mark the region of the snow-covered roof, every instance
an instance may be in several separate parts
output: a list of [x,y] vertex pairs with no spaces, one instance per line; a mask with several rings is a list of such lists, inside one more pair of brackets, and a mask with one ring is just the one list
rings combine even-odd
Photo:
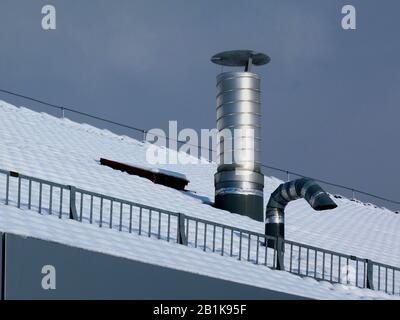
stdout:
[[[103,157],[138,166],[148,167],[145,157],[149,145],[125,136],[119,136],[86,124],[79,124],[66,119],[59,119],[44,113],[38,113],[25,108],[17,108],[0,100],[0,168],[64,184],[68,184],[88,190],[155,207],[262,233],[264,229],[264,224],[243,216],[222,211],[206,204],[213,201],[214,193],[213,177],[216,170],[216,164],[159,165],[159,170],[169,170],[185,176],[190,182],[187,188],[192,192],[183,192],[155,184],[150,181],[99,165],[98,160]],[[18,209],[2,205],[0,212],[0,230],[38,237],[72,245],[137,259],[150,259],[152,263],[169,266],[240,282],[314,298],[336,298],[389,297],[381,293],[297,277],[286,272],[275,271],[226,257],[219,257],[181,246],[143,237],[123,234],[114,230],[105,230],[73,221],[58,220],[37,215],[18,216]],[[286,235],[287,239],[396,266],[400,264],[399,241],[400,216],[389,210],[366,205],[343,198],[335,200],[339,207],[333,210],[315,213],[304,200],[289,203],[286,212]],[[270,194],[282,181],[273,177],[265,177],[265,203],[269,198]],[[88,237],[99,240],[99,244],[109,243],[96,249],[92,241],[84,241]],[[76,233],[77,237],[64,237],[66,229]],[[47,232],[48,228],[60,230],[60,234]],[[152,252],[145,258],[136,252]],[[172,258],[167,252],[172,252],[181,258]],[[237,271],[248,268],[251,272]],[[215,259],[215,263],[203,263]]]

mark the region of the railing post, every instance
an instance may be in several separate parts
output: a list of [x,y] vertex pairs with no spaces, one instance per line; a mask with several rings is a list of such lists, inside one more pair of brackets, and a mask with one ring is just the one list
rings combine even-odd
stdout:
[[284,247],[285,243],[283,238],[282,237],[278,237],[277,240],[277,269],[280,270],[285,270],[284,263]]
[[74,220],[78,220],[78,217],[76,207],[76,190],[74,186],[69,186],[70,194],[70,207],[69,218]]
[[368,259],[366,260],[367,264],[367,270],[366,281],[366,285],[368,289],[374,290],[373,277],[373,261]]
[[10,182],[10,177],[18,178],[18,186],[17,203],[17,207],[20,208],[21,190],[21,178],[19,173],[15,171],[10,171],[7,173],[6,190],[6,200],[5,204],[8,205],[9,203]]
[[10,173],[8,172],[6,176],[6,196],[5,205],[8,205],[9,203],[9,197],[10,181]]
[[187,245],[188,243],[187,237],[185,233],[185,215],[181,213],[178,213],[178,220],[177,231],[177,235],[178,243],[183,245]]

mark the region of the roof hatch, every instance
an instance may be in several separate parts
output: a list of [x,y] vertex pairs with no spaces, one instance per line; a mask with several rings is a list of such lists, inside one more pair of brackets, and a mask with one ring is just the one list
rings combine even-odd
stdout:
[[104,158],[100,158],[100,164],[107,166],[111,168],[125,172],[131,175],[136,175],[150,180],[155,183],[179,190],[184,190],[186,186],[189,182],[184,174],[179,173],[163,169],[157,168],[148,168],[137,165],[128,164],[106,159]]

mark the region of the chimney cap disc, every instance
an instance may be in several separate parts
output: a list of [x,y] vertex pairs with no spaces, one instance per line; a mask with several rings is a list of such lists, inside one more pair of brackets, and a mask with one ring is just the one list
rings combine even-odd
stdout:
[[270,57],[263,53],[256,52],[251,50],[233,50],[231,51],[227,51],[221,52],[215,55],[211,58],[211,62],[219,65],[228,66],[246,66],[251,57],[252,64],[257,66],[264,65],[270,62]]

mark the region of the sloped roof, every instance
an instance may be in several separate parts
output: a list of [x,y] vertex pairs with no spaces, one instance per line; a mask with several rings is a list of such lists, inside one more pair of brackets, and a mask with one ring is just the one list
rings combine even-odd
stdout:
[[[263,233],[264,224],[239,215],[229,213],[212,207],[204,202],[212,202],[214,195],[213,176],[216,170],[216,165],[211,163],[196,165],[160,165],[160,169],[171,170],[185,175],[190,181],[188,188],[191,192],[181,192],[161,185],[157,185],[145,179],[114,170],[99,165],[98,160],[102,157],[146,167],[146,151],[149,145],[125,136],[118,136],[106,130],[101,130],[87,124],[78,124],[67,119],[59,119],[44,113],[37,113],[25,108],[17,108],[0,100],[0,168],[14,171],[60,183],[73,185],[81,188],[156,207]],[[393,265],[400,265],[400,247],[395,245],[400,239],[400,216],[391,211],[344,199],[334,199],[339,207],[333,210],[315,213],[303,199],[290,203],[286,211],[286,237],[291,240],[340,252],[367,258]],[[329,284],[317,283],[311,279],[302,280],[296,277],[300,287],[307,283],[302,295],[323,298],[334,298],[329,290],[312,295],[315,286],[330,286],[342,298],[348,297],[341,285],[333,286]],[[37,216],[34,223],[55,223],[72,225],[85,232],[104,232],[92,226],[75,226],[76,222],[53,221]],[[282,181],[273,177],[265,177],[265,202],[267,202],[270,194]],[[365,296],[382,297],[381,293],[358,289],[352,289],[352,298]],[[223,257],[217,257],[225,262],[218,262],[233,270],[244,263]],[[3,206],[5,210],[0,210],[4,221],[12,220],[16,211]],[[257,274],[252,283],[272,288],[276,279],[267,283]],[[285,285],[279,291],[297,290],[294,283]],[[270,274],[284,275],[285,279],[292,279],[293,275],[269,270]],[[197,250],[190,254],[190,259],[204,259]],[[170,244],[151,239],[145,240],[158,242],[153,246],[168,247]],[[140,247],[144,237],[130,240]],[[185,260],[186,250],[174,245],[174,251],[183,249],[182,259]],[[127,237],[111,230],[113,237]],[[265,268],[257,265],[242,268],[260,268],[265,273]],[[237,281],[250,281],[250,277],[244,280],[238,276]],[[0,226],[4,225],[13,226],[4,222]],[[30,232],[27,226],[24,232]]]

